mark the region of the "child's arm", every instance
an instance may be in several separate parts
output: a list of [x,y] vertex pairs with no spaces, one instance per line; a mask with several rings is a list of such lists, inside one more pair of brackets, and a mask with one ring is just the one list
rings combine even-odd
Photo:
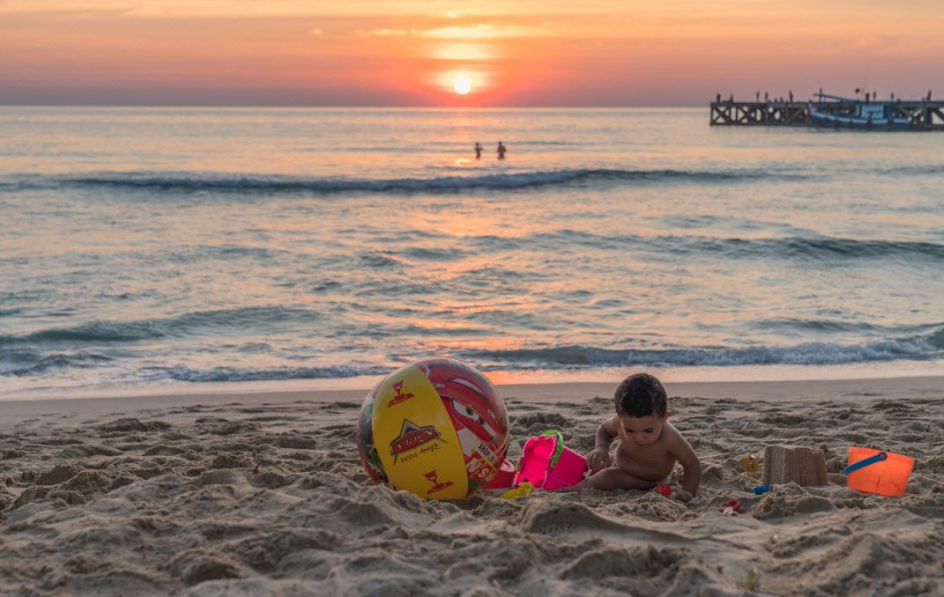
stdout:
[[614,415],[599,426],[595,437],[595,448],[587,457],[589,469],[593,473],[606,468],[609,462],[609,448],[611,443],[618,433],[619,418]]
[[682,490],[676,493],[676,497],[682,501],[687,502],[695,495],[700,484],[702,472],[700,461],[689,443],[676,431],[669,447],[669,451],[677,460],[682,465],[684,473],[682,483]]

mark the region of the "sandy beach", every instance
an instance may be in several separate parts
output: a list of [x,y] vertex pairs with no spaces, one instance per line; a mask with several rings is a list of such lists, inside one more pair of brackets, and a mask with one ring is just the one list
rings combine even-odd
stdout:
[[[354,423],[365,391],[222,393],[93,400],[0,402],[0,594],[5,596],[140,595],[236,596],[309,595],[551,596],[556,595],[944,595],[944,378],[912,378],[827,382],[667,384],[673,423],[689,439],[702,461],[704,477],[698,496],[687,505],[650,491],[537,493],[525,499],[507,500],[480,494],[459,502],[431,502],[369,483],[354,446]],[[589,451],[597,425],[612,411],[613,383],[501,386],[512,421],[511,459],[516,460],[526,438],[551,428],[560,430],[572,448]],[[828,487],[777,486],[771,494],[753,495],[760,474],[743,472],[739,459],[768,445],[796,445],[825,450],[830,480]],[[841,472],[849,445],[880,448],[916,458],[907,495],[894,498],[858,494],[846,487]],[[741,513],[724,516],[720,505],[733,497],[741,500]]]

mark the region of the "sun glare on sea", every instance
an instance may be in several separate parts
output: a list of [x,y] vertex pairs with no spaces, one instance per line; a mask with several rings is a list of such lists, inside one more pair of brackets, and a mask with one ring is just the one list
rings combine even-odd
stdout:
[[461,74],[454,77],[453,82],[453,87],[456,93],[463,95],[468,94],[472,88],[472,82],[470,76],[463,74]]

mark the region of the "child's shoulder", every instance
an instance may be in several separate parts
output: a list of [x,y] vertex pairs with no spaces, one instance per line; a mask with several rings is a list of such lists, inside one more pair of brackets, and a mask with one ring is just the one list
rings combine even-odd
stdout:
[[663,431],[662,436],[665,441],[676,441],[683,440],[684,438],[675,426],[671,422],[666,421],[663,426]]
[[682,462],[698,463],[698,458],[692,447],[689,443],[674,426],[667,422],[663,425],[662,437],[659,438],[663,443],[664,448]]

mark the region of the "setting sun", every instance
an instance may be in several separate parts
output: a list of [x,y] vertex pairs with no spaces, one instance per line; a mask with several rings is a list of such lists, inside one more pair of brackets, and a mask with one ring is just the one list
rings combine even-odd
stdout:
[[464,74],[456,76],[453,80],[453,87],[457,94],[464,95],[468,94],[472,88],[472,82],[469,76]]

